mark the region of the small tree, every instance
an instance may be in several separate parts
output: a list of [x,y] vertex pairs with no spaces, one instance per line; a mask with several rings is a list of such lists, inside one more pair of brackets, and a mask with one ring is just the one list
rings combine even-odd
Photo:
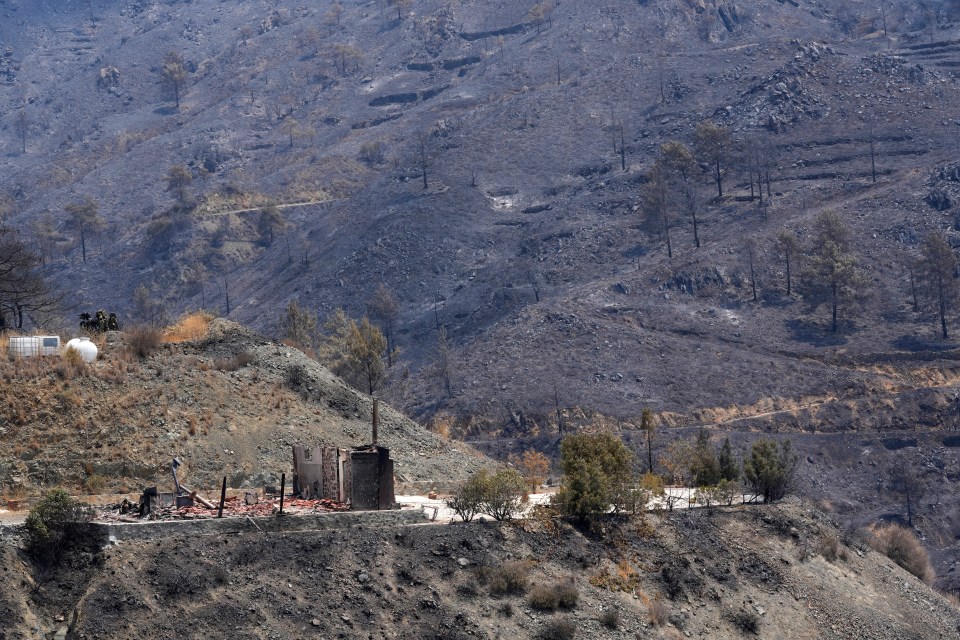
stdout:
[[616,511],[625,507],[618,498],[627,495],[625,488],[633,483],[632,464],[632,454],[620,439],[608,432],[596,434],[580,434],[566,437],[561,444],[561,465],[564,474],[563,483],[557,494],[556,499],[563,513],[580,519],[606,512],[612,505]]
[[283,231],[286,227],[286,222],[281,209],[275,203],[268,203],[260,207],[257,223],[262,242],[268,245],[272,245],[275,239],[275,235],[277,231]]
[[453,357],[453,353],[449,343],[446,328],[441,326],[437,333],[437,342],[434,355],[433,369],[437,378],[442,384],[446,397],[452,397],[451,362]]
[[931,299],[936,303],[941,327],[942,336],[945,340],[948,336],[946,316],[953,304],[957,289],[955,275],[958,265],[958,259],[952,247],[942,232],[936,231],[929,234],[924,241],[923,248],[923,268],[928,291]]
[[756,270],[756,262],[758,249],[756,241],[753,238],[749,237],[744,240],[743,247],[744,258],[747,264],[750,278],[750,282],[752,293],[752,299],[754,303],[758,301]]
[[777,236],[775,243],[776,251],[784,259],[786,286],[786,295],[790,297],[792,290],[792,268],[795,264],[796,258],[800,253],[800,244],[795,234],[790,230],[783,230]]
[[428,189],[428,179],[427,174],[430,163],[429,142],[429,138],[428,134],[424,132],[420,132],[417,137],[419,163],[421,169],[423,189]]
[[97,200],[91,197],[87,197],[83,201],[66,205],[65,209],[68,215],[67,221],[80,235],[83,262],[87,261],[86,246],[87,236],[99,233],[104,225],[104,221],[99,212],[99,204]]
[[549,472],[550,464],[549,460],[545,454],[528,448],[520,457],[510,455],[510,461],[517,469],[521,474],[526,482],[530,492],[535,493],[544,482]]
[[35,326],[42,326],[47,315],[61,312],[60,303],[63,296],[56,293],[48,284],[40,272],[41,257],[33,252],[12,228],[0,225],[0,330],[10,328],[25,329],[25,321],[32,321]]
[[652,450],[652,446],[655,434],[656,428],[652,413],[649,408],[644,408],[641,415],[641,421],[640,428],[644,435],[647,452],[648,465],[647,474],[654,474],[654,462]]
[[458,487],[456,493],[446,501],[448,507],[452,509],[464,522],[470,522],[482,510],[485,489],[489,479],[489,471],[482,469]]
[[698,249],[701,245],[699,237],[698,205],[696,177],[699,172],[699,168],[693,155],[687,146],[677,141],[670,141],[660,146],[660,157],[657,162],[665,177],[668,186],[667,199],[673,202],[668,202],[667,207],[672,206],[690,216],[693,227],[695,245]]
[[814,240],[803,276],[803,294],[814,307],[827,304],[831,311],[831,331],[836,332],[838,328],[838,317],[840,308],[850,304],[861,298],[864,281],[855,258],[849,250],[849,229],[834,212],[821,212],[814,222]]
[[324,15],[323,20],[323,24],[328,27],[329,33],[332,34],[335,27],[340,24],[340,18],[343,12],[343,6],[338,0],[334,0],[327,12]]
[[740,464],[733,452],[728,436],[718,451],[717,458],[721,479],[733,482],[739,481],[741,474]]
[[353,63],[358,70],[363,59],[363,52],[353,45],[337,44],[333,46],[332,52],[334,65],[342,75],[346,75],[348,71],[348,67]]
[[668,187],[667,176],[659,160],[652,168],[647,176],[648,180],[642,189],[642,210],[646,218],[645,222],[647,229],[655,233],[664,240],[668,253],[668,258],[672,258],[672,246],[670,234],[674,216],[668,198]]
[[889,467],[887,485],[889,490],[900,497],[903,501],[907,516],[908,527],[913,527],[913,518],[920,505],[921,500],[926,491],[926,486],[917,470],[906,459],[901,459]]
[[342,309],[337,309],[324,325],[328,335],[321,346],[321,356],[335,373],[343,377],[351,384],[357,388],[372,394],[380,387],[385,376],[385,367],[382,359],[386,346],[386,341],[380,330],[365,317],[358,322],[348,317]]
[[300,306],[296,300],[291,300],[286,308],[286,313],[282,321],[281,327],[283,332],[283,337],[301,349],[307,349],[315,346],[317,337],[317,317],[307,309]]
[[535,24],[538,36],[540,34],[542,25],[546,18],[547,2],[539,2],[533,5],[528,12],[527,19],[531,22]]
[[140,285],[134,292],[132,300],[132,318],[140,324],[155,327],[163,326],[166,323],[167,315],[165,307],[158,297],[155,292],[151,292],[146,286]]
[[29,130],[29,124],[27,118],[26,109],[22,107],[19,111],[17,116],[16,125],[21,144],[21,153],[26,154],[26,143]]
[[690,473],[695,486],[703,487],[716,485],[721,480],[720,466],[715,452],[710,442],[709,432],[702,428],[698,431]]
[[300,135],[299,121],[291,116],[287,116],[282,120],[281,128],[288,138],[288,147],[292,149],[294,145],[294,137]]
[[523,496],[525,492],[526,484],[522,476],[516,470],[508,468],[501,468],[496,473],[489,475],[484,485],[482,505],[482,511],[499,521],[512,519],[521,509]]
[[164,88],[174,96],[176,108],[179,109],[181,95],[186,92],[187,82],[187,73],[183,59],[177,52],[171,51],[165,56],[161,73],[161,83]]
[[723,197],[722,181],[723,177],[723,169],[729,160],[733,149],[733,144],[729,132],[726,128],[708,121],[699,124],[696,128],[694,146],[699,160],[712,166],[714,170],[714,178],[717,185],[719,197]]
[[178,204],[182,206],[186,205],[188,200],[187,189],[192,182],[192,175],[188,167],[183,164],[171,166],[165,178],[167,185],[167,190],[174,193]]
[[83,525],[93,517],[90,508],[72,498],[64,489],[52,489],[32,508],[25,521],[27,550],[36,560],[44,564],[51,564],[61,558],[65,552],[79,541]]
[[399,315],[400,305],[394,294],[384,284],[380,283],[367,303],[367,313],[371,321],[375,322],[382,332],[386,340],[386,352],[388,368],[393,366],[396,348],[395,337],[396,323]]
[[350,338],[348,344],[348,356],[355,370],[359,371],[366,384],[368,394],[373,394],[380,386],[385,375],[385,370],[382,357],[386,349],[386,341],[381,332],[368,318],[364,316],[359,323],[354,322],[351,327]]
[[786,496],[794,488],[795,473],[798,463],[798,456],[792,453],[790,440],[785,440],[778,444],[775,440],[761,439],[752,444],[750,455],[744,462],[744,476],[747,484],[755,494],[763,498],[764,503],[774,502]]

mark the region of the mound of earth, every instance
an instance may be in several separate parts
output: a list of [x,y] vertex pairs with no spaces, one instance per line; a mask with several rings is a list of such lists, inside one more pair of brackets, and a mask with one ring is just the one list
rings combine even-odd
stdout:
[[[298,350],[268,340],[230,321],[216,320],[205,336],[191,342],[164,344],[145,359],[132,355],[122,334],[111,334],[102,345],[102,358],[74,372],[58,359],[24,360],[0,363],[4,383],[0,419],[0,480],[15,491],[62,485],[90,492],[129,492],[146,485],[171,485],[170,462],[176,456],[185,464],[180,478],[192,488],[218,487],[224,475],[231,487],[279,486],[280,473],[292,471],[292,445],[354,447],[371,443],[372,398],[358,392]],[[378,442],[392,450],[398,482],[433,481],[443,485],[459,480],[485,464],[485,458],[463,444],[447,442],[381,403]]]

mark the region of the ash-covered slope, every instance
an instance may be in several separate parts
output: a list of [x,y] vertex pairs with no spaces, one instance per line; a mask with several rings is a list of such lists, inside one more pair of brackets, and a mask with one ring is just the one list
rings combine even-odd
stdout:
[[[945,599],[882,556],[861,547],[832,546],[838,533],[832,524],[807,506],[790,505],[670,513],[604,523],[603,532],[587,535],[562,522],[414,526],[406,528],[361,528],[342,531],[185,538],[112,546],[92,568],[62,568],[23,597],[31,571],[10,551],[2,569],[14,578],[0,581],[0,602],[7,622],[0,637],[15,638],[40,630],[51,633],[63,628],[75,637],[143,638],[297,637],[392,638],[722,638],[838,638],[884,640],[955,638],[960,628],[960,613]],[[530,591],[558,586],[577,593],[571,611],[541,611],[529,605]],[[492,596],[502,565],[512,566],[512,576],[526,574],[527,590]],[[817,549],[835,550],[839,555],[829,562]],[[562,620],[567,626],[550,636],[550,628]]]
[[[414,381],[396,401],[420,417],[441,410],[480,417],[484,429],[503,426],[515,415],[551,413],[557,403],[630,418],[646,406],[694,421],[697,411],[746,411],[766,403],[786,405],[911,384],[955,359],[955,343],[937,339],[932,306],[911,311],[905,258],[932,228],[952,233],[952,218],[924,202],[934,187],[950,193],[954,148],[957,51],[954,3],[864,2],[745,0],[741,2],[560,3],[541,20],[522,3],[420,1],[400,10],[354,2],[309,6],[291,2],[136,2],[45,3],[5,2],[0,41],[11,46],[1,68],[11,90],[0,94],[5,132],[0,180],[10,223],[39,237],[51,277],[69,286],[78,307],[129,310],[135,288],[144,285],[170,309],[220,305],[230,291],[231,317],[272,332],[291,298],[323,314],[340,305],[357,316],[380,281],[401,300],[398,343]],[[709,119],[729,128],[739,140],[771,149],[772,197],[751,201],[742,163],[727,171],[725,199],[714,199],[709,171],[701,176],[700,248],[695,247],[689,222],[678,218],[669,259],[660,240],[642,230],[641,188],[661,143],[674,138],[689,142],[696,123]],[[784,226],[806,239],[811,218],[825,208],[843,215],[870,285],[867,303],[846,313],[839,336],[824,330],[824,316],[783,292],[783,267],[771,241]],[[107,225],[82,264],[75,229],[63,221],[63,206],[88,195],[98,199]],[[178,109],[160,81],[165,54],[172,50],[182,57],[187,79]],[[450,399],[431,364],[439,326],[445,326],[454,357]],[[165,179],[172,164],[190,168],[189,206],[178,207]],[[758,302],[750,295],[742,241],[757,240]],[[258,213],[265,202],[307,205],[281,208],[286,230]],[[932,403],[928,423],[942,420],[945,395]],[[879,181],[870,179],[869,140],[873,139]],[[420,181],[425,157],[428,187]]]
[[[139,491],[143,486],[169,483],[169,460],[178,456],[185,464],[184,482],[192,487],[216,488],[225,474],[231,487],[278,485],[280,474],[291,470],[293,444],[355,446],[371,443],[371,398],[355,391],[298,350],[268,341],[230,321],[215,321],[206,337],[193,342],[166,345],[143,361],[129,354],[122,342],[104,344],[105,359],[91,364],[82,376],[73,377],[51,360],[6,362],[2,366],[4,402],[0,412],[0,482],[16,491],[60,485],[93,492]],[[387,406],[381,404],[378,442],[391,449],[398,481],[435,481],[443,485],[464,478],[484,464],[485,458],[464,446],[444,441]]]

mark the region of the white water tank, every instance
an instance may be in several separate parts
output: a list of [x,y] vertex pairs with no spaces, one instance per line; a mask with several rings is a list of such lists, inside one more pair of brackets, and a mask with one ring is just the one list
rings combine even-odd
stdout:
[[59,336],[38,336],[34,337],[39,341],[38,350],[39,348],[39,354],[43,356],[51,356],[60,355],[61,341]]
[[80,353],[81,357],[85,362],[90,363],[94,362],[97,358],[98,350],[95,344],[86,337],[80,337],[69,340],[66,346],[66,349],[74,349]]
[[34,357],[39,355],[40,341],[38,337],[12,336],[9,339],[8,350],[11,358],[18,358]]

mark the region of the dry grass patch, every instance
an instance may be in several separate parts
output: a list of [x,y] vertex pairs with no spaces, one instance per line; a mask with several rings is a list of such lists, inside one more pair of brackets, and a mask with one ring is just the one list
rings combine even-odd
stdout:
[[203,312],[187,313],[179,319],[177,323],[164,329],[163,334],[163,342],[168,343],[177,343],[197,340],[206,336],[208,332],[210,324],[214,318],[211,314]]
[[530,563],[522,561],[510,561],[496,568],[483,566],[478,569],[477,576],[481,584],[486,584],[489,588],[491,595],[497,596],[506,595],[521,595],[525,593],[528,587],[528,580],[531,569]]
[[659,593],[652,598],[641,592],[639,592],[639,597],[647,609],[647,618],[650,625],[656,627],[662,626],[668,621],[670,614],[670,606]]
[[872,548],[876,551],[882,553],[927,584],[932,584],[935,578],[935,574],[926,551],[914,533],[908,529],[896,524],[892,524],[872,529],[873,537],[870,543]]
[[146,358],[153,354],[161,344],[163,336],[159,329],[148,326],[139,326],[130,330],[127,335],[127,343],[133,353],[140,358]]

